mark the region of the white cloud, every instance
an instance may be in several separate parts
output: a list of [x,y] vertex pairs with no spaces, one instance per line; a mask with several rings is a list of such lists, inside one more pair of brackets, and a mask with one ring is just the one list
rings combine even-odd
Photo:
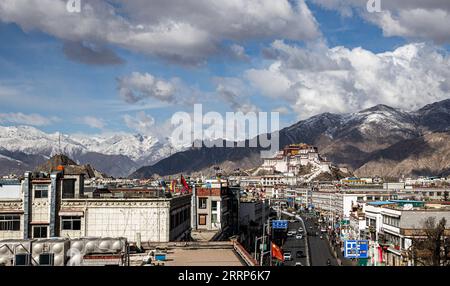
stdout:
[[136,116],[124,115],[123,119],[128,128],[129,128],[138,132],[145,135],[152,135],[156,127],[155,126],[155,119],[149,115],[148,116],[145,112],[141,111],[136,114]]
[[338,11],[344,16],[351,16],[355,10],[366,19],[380,27],[386,36],[399,36],[413,39],[432,40],[439,44],[444,43],[450,43],[450,5],[450,1],[446,0],[420,0],[394,1],[380,0],[382,12],[376,13],[369,13],[367,10],[367,0],[309,0],[327,9],[333,9]]
[[101,129],[103,129],[104,128],[106,124],[105,123],[102,119],[91,116],[85,116],[80,119],[81,122],[87,125],[92,128]]
[[220,44],[225,40],[236,41],[280,37],[293,40],[307,40],[320,36],[317,23],[304,1],[272,0],[247,1],[243,0],[224,1],[194,0],[186,0],[181,3],[175,0],[154,0],[150,3],[146,0],[109,1],[103,0],[82,1],[82,13],[69,13],[66,9],[66,0],[1,0],[0,5],[0,21],[16,23],[26,31],[39,30],[61,39],[74,42],[92,42],[98,44],[113,45],[130,50],[159,56],[180,63],[194,64],[204,61],[207,57],[220,49]]
[[244,61],[248,61],[250,58],[246,53],[244,47],[236,44],[234,44],[230,46],[230,50],[232,54],[233,57],[240,60]]
[[262,69],[252,69],[247,71],[245,76],[252,86],[258,89],[262,95],[280,99],[290,106],[297,113],[299,118],[305,118],[323,112],[354,112],[380,103],[411,110],[421,107],[431,102],[442,100],[448,98],[448,91],[447,87],[450,81],[450,55],[434,46],[421,43],[409,44],[398,48],[394,51],[376,54],[362,48],[348,49],[344,47],[327,48],[322,46],[316,49],[314,45],[309,48],[302,48],[277,41],[272,44],[273,54],[276,59],[269,67]]
[[167,102],[172,102],[174,98],[175,88],[174,84],[170,82],[159,79],[150,74],[146,73],[142,74],[137,72],[134,72],[129,76],[118,78],[118,86],[119,94],[126,102],[131,103],[135,103],[147,98],[154,98],[160,101]]
[[0,123],[5,123],[22,124],[36,126],[41,126],[50,125],[59,121],[60,120],[59,118],[54,116],[52,117],[45,117],[41,115],[33,113],[34,114],[26,114],[19,112],[17,113],[0,113]]
[[258,112],[259,110],[255,105],[250,102],[249,97],[249,91],[245,84],[241,79],[235,78],[217,77],[213,80],[216,85],[216,91],[219,96],[223,100],[235,111],[240,111],[244,113],[253,112]]

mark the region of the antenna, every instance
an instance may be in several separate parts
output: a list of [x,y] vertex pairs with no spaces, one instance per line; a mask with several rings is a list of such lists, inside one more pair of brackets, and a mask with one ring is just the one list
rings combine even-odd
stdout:
[[61,146],[61,134],[62,133],[58,132],[59,138],[59,142],[58,147],[59,145],[58,149],[59,147],[59,154],[62,155]]

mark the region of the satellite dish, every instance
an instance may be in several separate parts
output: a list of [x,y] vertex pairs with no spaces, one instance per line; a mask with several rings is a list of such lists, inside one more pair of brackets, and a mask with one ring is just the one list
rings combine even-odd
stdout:
[[403,207],[404,210],[412,210],[413,208],[413,204],[405,204]]

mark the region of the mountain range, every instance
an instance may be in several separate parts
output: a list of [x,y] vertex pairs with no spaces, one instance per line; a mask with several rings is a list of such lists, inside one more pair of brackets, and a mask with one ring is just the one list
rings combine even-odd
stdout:
[[[360,176],[378,176],[389,177],[427,175],[446,175],[450,173],[450,99],[433,103],[414,111],[406,111],[385,105],[378,105],[355,113],[343,114],[323,113],[301,121],[279,131],[280,147],[295,143],[305,143],[317,146],[320,152],[335,164],[347,168]],[[138,134],[114,134],[109,136],[69,135],[57,133],[48,134],[30,126],[0,127],[0,175],[15,173],[21,175],[26,171],[34,169],[54,155],[61,154],[67,155],[78,164],[89,164],[99,172],[116,177],[146,178],[156,175],[164,176],[182,173],[191,174],[211,172],[213,166],[217,166],[226,171],[232,171],[236,169],[250,169],[260,166],[263,161],[260,156],[261,148],[232,148],[208,147],[176,149],[151,137]]]
[[28,170],[33,170],[37,166],[43,163],[55,154],[64,154],[71,158],[79,164],[91,164],[97,171],[116,177],[125,177],[135,170],[144,165],[152,164],[163,158],[169,156],[173,148],[167,144],[163,144],[156,139],[139,134],[115,134],[108,136],[71,135],[56,133],[49,134],[31,126],[20,126],[6,127],[0,126],[0,175],[15,174],[21,175]]
[[[346,167],[357,175],[362,176],[375,176],[390,177],[428,175],[450,175],[450,99],[431,104],[414,111],[406,111],[381,104],[355,113],[343,114],[323,113],[301,121],[279,131],[280,148],[293,143],[305,143],[317,146],[321,153],[334,163],[342,167]],[[133,178],[142,178],[157,175],[163,176],[181,173],[206,173],[214,166],[218,166],[228,172],[235,168],[251,168],[259,166],[263,161],[259,155],[262,148],[211,148],[203,147],[190,149],[175,154],[152,165],[141,168],[129,176]]]

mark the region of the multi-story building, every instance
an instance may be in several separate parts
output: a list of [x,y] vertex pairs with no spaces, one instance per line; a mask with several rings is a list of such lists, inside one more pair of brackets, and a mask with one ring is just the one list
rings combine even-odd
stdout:
[[215,179],[209,179],[201,186],[196,188],[196,222],[193,223],[194,228],[201,230],[218,231],[225,231],[232,223],[232,219],[231,210],[235,196],[230,191],[227,180]]
[[125,190],[107,190],[89,197],[84,194],[83,174],[70,174],[62,170],[51,174],[34,174],[27,172],[21,186],[21,194],[20,198],[0,199],[0,239],[67,237],[71,238],[91,236],[102,237],[124,237],[131,241],[136,241],[137,234],[142,241],[155,242],[164,242],[180,240],[188,237],[190,229],[190,195],[183,195],[166,197],[158,190],[135,189]]
[[[366,238],[370,240],[370,251],[372,258],[372,265],[386,265],[391,266],[414,265],[413,259],[408,254],[414,237],[423,235],[424,228],[423,223],[428,217],[433,217],[438,221],[442,218],[446,218],[447,222],[446,228],[450,227],[450,209],[448,206],[439,204],[433,207],[425,206],[425,202],[421,201],[401,200],[392,200],[384,202],[375,202],[369,203],[365,206],[366,226]],[[449,231],[446,235],[450,235]]]
[[271,172],[275,172],[288,173],[296,175],[303,173],[303,168],[309,165],[318,167],[324,171],[329,171],[330,169],[331,163],[324,158],[319,155],[317,147],[312,146],[305,144],[293,144],[286,146],[283,150],[278,152],[274,157],[270,158],[265,158],[262,167],[259,169]]

